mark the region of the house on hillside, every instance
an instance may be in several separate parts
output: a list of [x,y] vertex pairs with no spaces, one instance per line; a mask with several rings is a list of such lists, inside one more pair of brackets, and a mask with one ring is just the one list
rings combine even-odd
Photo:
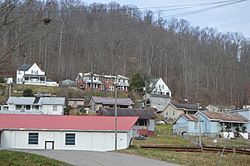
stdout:
[[250,108],[248,107],[243,107],[243,109],[233,110],[229,112],[232,114],[241,115],[242,116],[248,120],[248,121],[245,127],[246,127],[247,132],[250,133]]
[[205,110],[200,108],[198,110],[198,105],[195,104],[181,103],[178,102],[173,100],[174,101],[172,101],[163,109],[162,113],[161,113],[164,118],[168,120],[175,120],[182,114],[194,114],[199,110]]
[[9,97],[6,103],[6,105],[4,105],[2,111],[1,109],[0,114],[39,114],[58,115],[62,115],[64,114],[65,102],[65,97]]
[[235,109],[237,108],[233,105],[229,106],[217,105],[208,104],[210,105],[206,106],[206,109],[209,111],[222,112],[226,111],[230,111]]
[[44,71],[35,63],[33,65],[29,64],[24,64],[20,66],[17,70],[16,75],[16,83],[19,84],[25,84],[36,85],[53,86],[58,86],[58,83],[54,81],[47,79],[47,77]]
[[110,75],[89,73],[79,73],[76,79],[76,84],[82,89],[87,91],[91,91],[92,87],[92,83],[93,85],[93,91],[96,92],[110,92],[114,91],[114,87],[116,84],[117,89],[120,91],[124,91],[124,92],[128,91],[129,83],[129,78],[121,75],[116,76],[114,75]]
[[[117,110],[117,116],[119,117],[123,116],[130,117],[139,117],[134,127],[133,128],[135,132],[134,131],[133,136],[142,135],[146,136],[150,136],[154,134],[155,128],[155,119],[157,118],[154,108],[138,109],[119,108]],[[113,108],[99,108],[98,112],[97,110],[97,115],[102,116],[115,116],[115,109]]]
[[146,107],[152,107],[157,109],[157,113],[159,113],[163,112],[164,108],[166,108],[167,105],[171,102],[171,98],[167,95],[154,94],[146,93],[148,94],[144,95],[144,99],[146,100]]
[[[221,136],[225,138],[229,137],[230,138],[234,138],[236,134],[240,134],[242,136],[241,137],[248,139],[248,133],[244,131],[244,128],[248,122],[248,119],[247,119],[242,116],[238,114],[233,114],[224,112],[204,111],[200,111],[195,114],[196,116],[200,121],[200,129],[202,134],[204,134],[214,136],[221,134]],[[239,131],[243,132],[239,133]],[[228,133],[229,131],[229,135],[228,137]]]
[[107,97],[103,97],[93,96],[91,100],[90,101],[89,105],[91,106],[91,110],[93,111],[97,111],[100,107],[109,108],[113,108],[115,107],[115,103],[117,103],[117,108],[133,108],[134,104],[134,102],[129,98],[117,98],[115,102],[115,98]]
[[73,107],[71,108],[76,108],[80,106],[84,106],[84,102],[85,102],[84,98],[67,98],[67,105]]
[[178,135],[182,135],[186,134],[191,135],[195,135],[199,133],[199,122],[198,118],[194,115],[190,114],[182,114],[174,121],[173,126],[173,133]]
[[[2,148],[25,149],[43,149],[66,150],[75,150],[98,151],[111,151],[115,150],[115,124],[114,126],[115,117],[87,116],[71,116],[31,115],[17,115],[0,114],[0,145]],[[131,142],[133,126],[139,117],[118,117],[116,121],[120,122],[117,125],[117,150],[128,148]]]
[[149,85],[150,91],[151,89],[151,94],[165,95],[171,97],[171,95],[172,95],[170,90],[166,84],[163,80],[162,78],[158,78],[151,80],[151,81]]

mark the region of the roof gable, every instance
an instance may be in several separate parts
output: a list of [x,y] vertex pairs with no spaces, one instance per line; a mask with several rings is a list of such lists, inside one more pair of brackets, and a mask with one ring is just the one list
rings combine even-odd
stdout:
[[[88,116],[80,116],[46,115],[30,115],[10,114],[0,114],[0,129],[21,129],[44,130],[64,130],[87,131],[114,131],[115,127],[114,125],[115,117]],[[129,131],[135,123],[139,117],[118,117],[118,124],[117,129],[120,131]]]

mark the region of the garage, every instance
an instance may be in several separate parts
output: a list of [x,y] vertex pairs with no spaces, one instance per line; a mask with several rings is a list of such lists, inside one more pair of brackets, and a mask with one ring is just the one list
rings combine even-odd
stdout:
[[[85,116],[61,116],[39,115],[11,115],[0,115],[0,130],[2,130],[1,137],[1,147],[6,148],[29,149],[40,149],[63,150],[77,150],[100,151],[111,151],[115,149],[115,117]],[[132,128],[139,117],[117,117],[117,149],[125,149],[129,146],[132,136]]]

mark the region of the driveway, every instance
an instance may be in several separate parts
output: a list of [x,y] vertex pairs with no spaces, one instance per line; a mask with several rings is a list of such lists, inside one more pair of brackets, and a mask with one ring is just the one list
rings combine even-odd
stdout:
[[78,166],[132,166],[136,165],[151,166],[178,166],[174,164],[171,164],[161,161],[146,158],[133,155],[126,154],[114,152],[101,152],[79,151],[71,151],[51,150],[17,150],[20,151],[37,154],[58,160],[63,161],[70,164]]

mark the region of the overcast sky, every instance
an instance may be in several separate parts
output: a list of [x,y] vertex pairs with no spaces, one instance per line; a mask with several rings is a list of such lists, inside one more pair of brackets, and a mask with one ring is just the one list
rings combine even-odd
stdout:
[[[206,27],[210,27],[217,28],[218,31],[223,32],[240,32],[246,37],[250,39],[250,0],[246,0],[239,3],[231,4],[226,6],[220,7],[218,5],[226,4],[231,2],[222,2],[224,3],[210,5],[188,6],[190,8],[180,9],[172,11],[164,11],[160,14],[166,18],[176,14],[192,11],[191,12],[212,7],[217,6],[217,8],[207,10],[193,14],[187,15],[182,14],[174,17],[187,19],[191,24],[195,26]],[[114,0],[118,3],[122,5],[133,5],[139,8],[146,8],[154,11],[156,10],[160,10],[178,8],[183,8],[183,6],[162,8],[164,7],[161,6],[180,5],[217,2],[228,1],[230,0],[170,0]],[[112,0],[84,0],[85,4],[90,4],[94,2],[101,3],[108,3]],[[151,7],[162,7],[157,9]]]

